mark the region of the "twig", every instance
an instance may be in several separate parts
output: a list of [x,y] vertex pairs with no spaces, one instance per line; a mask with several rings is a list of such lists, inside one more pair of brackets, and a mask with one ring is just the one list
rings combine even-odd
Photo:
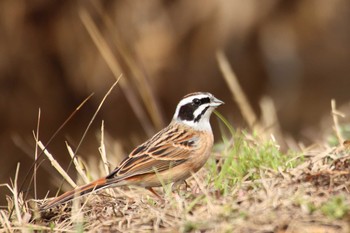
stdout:
[[39,147],[43,150],[44,154],[47,156],[50,161],[52,165],[61,175],[73,188],[76,188],[77,186],[76,184],[69,176],[60,165],[53,157],[48,151],[42,143],[43,142],[39,141],[37,143]]
[[[53,134],[48,141],[45,147],[43,148],[46,148],[52,141],[56,136],[62,129],[73,117],[88,100],[92,97],[93,93],[92,93],[79,104],[76,108],[61,125]],[[25,183],[31,171],[34,167],[35,163],[36,164],[43,154],[43,152],[40,152],[37,158],[32,164],[28,171],[24,177],[24,178],[21,185],[20,186],[19,190],[22,191],[23,188]],[[28,191],[30,187],[33,180],[33,176],[30,180],[28,187]],[[13,207],[10,212],[9,217],[11,217],[13,211]],[[27,191],[25,196],[24,199],[26,199],[27,195],[29,192]]]
[[101,138],[99,150],[104,167],[106,174],[107,176],[110,173],[108,163],[104,141],[104,121],[102,121],[101,128]]
[[20,163],[17,163],[16,174],[15,172],[15,177],[13,185],[13,189],[14,203],[16,213],[17,217],[19,223],[22,223],[22,216],[20,210],[18,201],[18,197],[19,197],[17,184],[18,180],[18,176],[20,165]]
[[9,220],[7,218],[5,212],[1,210],[0,213],[0,221],[1,225],[4,229],[5,230],[7,229],[10,233],[9,229],[11,229],[11,224]]
[[341,145],[344,141],[344,138],[342,137],[341,130],[339,125],[339,121],[338,116],[343,117],[345,117],[346,116],[342,113],[336,110],[336,102],[333,98],[331,101],[332,114],[334,125],[334,127],[333,128],[337,136],[339,142]]
[[[37,199],[37,163],[34,163],[34,198]],[[39,108],[38,114],[37,127],[36,132],[36,136],[34,137],[39,138],[40,121],[41,117],[41,109]],[[35,147],[35,161],[37,161],[38,155],[38,146],[36,142]]]
[[[73,159],[76,155],[78,150],[79,150],[80,146],[85,138],[87,134],[87,133],[96,117],[106,99],[109,95],[113,89],[119,81],[121,79],[122,75],[119,76],[119,77],[113,84],[107,92],[101,101],[99,105],[87,126],[81,138],[75,151],[74,150],[74,155]],[[66,170],[68,172],[72,164],[72,160],[71,160]]]
[[81,165],[78,161],[76,156],[74,156],[74,153],[72,149],[69,145],[67,141],[66,143],[65,141],[67,149],[72,159],[76,169],[79,174],[83,180],[86,184],[90,182],[88,178],[83,170],[82,166]]

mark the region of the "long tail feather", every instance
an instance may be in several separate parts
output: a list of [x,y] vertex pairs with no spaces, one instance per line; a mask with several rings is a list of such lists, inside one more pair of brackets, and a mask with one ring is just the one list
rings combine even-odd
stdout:
[[71,200],[75,197],[78,196],[82,196],[107,186],[107,182],[106,178],[101,178],[97,180],[90,183],[67,192],[57,197],[46,204],[42,207],[41,208],[42,210],[46,210]]

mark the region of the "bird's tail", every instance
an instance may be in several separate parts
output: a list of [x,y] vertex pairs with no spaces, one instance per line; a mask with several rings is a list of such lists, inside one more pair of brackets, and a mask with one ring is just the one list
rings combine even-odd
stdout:
[[50,201],[48,203],[41,207],[42,210],[46,210],[73,199],[75,197],[85,195],[93,191],[95,191],[105,187],[108,186],[107,179],[105,178],[101,178],[88,184],[82,186],[70,191],[66,192]]

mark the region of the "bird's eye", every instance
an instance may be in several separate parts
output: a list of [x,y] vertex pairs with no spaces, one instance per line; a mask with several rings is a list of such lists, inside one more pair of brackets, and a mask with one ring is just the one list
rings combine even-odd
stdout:
[[193,99],[193,103],[196,105],[200,105],[201,101],[197,98],[194,98],[196,99]]

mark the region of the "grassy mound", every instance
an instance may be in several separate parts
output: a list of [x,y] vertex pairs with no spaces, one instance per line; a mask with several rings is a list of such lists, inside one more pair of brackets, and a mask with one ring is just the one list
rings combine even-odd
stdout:
[[[341,146],[308,149],[303,152],[292,152],[282,153],[273,140],[260,140],[247,133],[235,133],[232,138],[216,145],[213,155],[204,168],[188,180],[188,186],[182,184],[174,190],[169,184],[156,190],[165,198],[162,202],[146,190],[134,187],[126,187],[101,191],[41,213],[37,208],[48,200],[32,200],[24,201],[22,195],[17,193],[16,178],[12,185],[7,185],[13,193],[13,197],[8,197],[8,208],[0,212],[0,225],[5,231],[28,230],[48,230],[69,232],[106,230],[123,232],[127,231],[138,232],[265,232],[348,232],[349,203],[350,199],[348,193],[350,182],[350,149],[347,143]],[[14,205],[14,210],[10,217],[10,211]]]

